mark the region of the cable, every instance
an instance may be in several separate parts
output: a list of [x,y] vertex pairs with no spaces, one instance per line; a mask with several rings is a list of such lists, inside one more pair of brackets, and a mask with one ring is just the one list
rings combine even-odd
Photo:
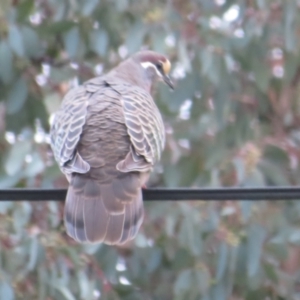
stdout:
[[[174,201],[197,200],[204,200],[208,201],[221,200],[250,200],[254,201],[263,200],[300,200],[300,187],[263,187],[261,188],[203,188],[199,189],[189,188],[178,188],[174,189],[160,188],[147,189],[143,190],[143,196],[145,201]],[[66,189],[37,189],[17,188],[15,189],[6,189],[0,190],[0,201],[21,201],[25,200],[32,201],[47,201],[51,200],[56,201],[61,201],[65,199],[66,193]]]

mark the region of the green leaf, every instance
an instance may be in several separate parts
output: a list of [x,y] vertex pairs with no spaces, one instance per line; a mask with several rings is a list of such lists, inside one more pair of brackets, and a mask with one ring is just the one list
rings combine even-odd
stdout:
[[204,47],[200,53],[201,69],[202,74],[205,75],[209,74],[210,71],[213,66],[214,55],[210,49],[205,48]]
[[47,268],[42,264],[37,267],[37,275],[38,283],[37,285],[39,300],[46,299],[46,293],[47,289],[46,288],[48,284],[48,275],[45,269]]
[[41,55],[42,54],[41,43],[41,42],[37,33],[32,28],[23,26],[25,27],[22,27],[21,31],[24,38],[24,46],[25,52],[28,57],[37,57]]
[[252,201],[239,201],[239,203],[242,215],[244,222],[247,222],[249,219],[251,215],[253,203]]
[[6,13],[7,15],[9,11],[10,11],[11,7],[11,1],[9,0],[2,0],[1,3],[0,17],[1,16],[3,15],[4,17]]
[[143,43],[146,28],[145,27],[140,21],[136,21],[131,27],[127,34],[126,42],[125,43],[129,53],[133,53],[139,50]]
[[189,269],[181,272],[177,278],[174,285],[174,291],[175,295],[183,294],[185,292],[189,289],[193,279],[192,272],[193,271]]
[[97,6],[99,2],[98,0],[86,0],[82,2],[82,15],[87,16],[91,15],[93,11],[94,11]]
[[180,179],[181,178],[180,173],[176,171],[177,169],[176,165],[168,164],[170,165],[165,166],[163,175],[166,186],[171,187],[175,187],[179,185]]
[[210,286],[211,278],[211,277],[208,270],[204,269],[197,269],[195,272],[196,282],[199,289],[200,294],[204,295],[208,290]]
[[9,26],[8,37],[8,41],[11,48],[16,55],[20,57],[23,57],[25,54],[24,44],[23,37],[19,28],[19,27],[14,24],[12,24]]
[[15,143],[11,148],[7,157],[4,163],[5,171],[6,169],[7,174],[11,176],[16,174],[21,171],[22,167],[24,163],[25,156],[29,153],[31,148],[31,144],[30,141],[22,141]]
[[[259,169],[253,169],[250,174],[246,177],[244,183],[243,182],[243,187],[262,187],[266,185],[264,177],[262,173]],[[247,200],[246,198],[245,200]]]
[[[58,83],[59,85],[62,81],[66,81],[74,77],[74,73],[71,69],[66,67],[64,68],[58,68],[52,67],[50,73],[50,78],[54,83]],[[48,100],[49,102],[49,99]]]
[[214,285],[211,291],[211,300],[226,300],[228,299],[228,295],[226,295],[226,292],[225,287],[223,282],[221,282],[216,285]]
[[31,162],[27,164],[26,168],[25,166],[24,175],[27,177],[33,177],[40,173],[44,170],[45,166],[43,161],[39,153],[35,152],[32,155],[32,160]]
[[165,41],[165,32],[162,30],[158,31],[156,31],[152,33],[151,37],[152,41],[152,47],[153,51],[159,52],[164,54],[166,46]]
[[276,284],[278,283],[278,276],[276,272],[276,267],[270,263],[266,263],[263,265],[264,271],[265,271],[268,278]]
[[61,98],[62,98],[60,94],[56,92],[52,93],[49,93],[45,96],[44,101],[46,107],[49,114],[55,113],[59,108],[61,103]]
[[256,275],[260,266],[261,255],[262,255],[263,244],[265,237],[266,233],[265,229],[258,225],[258,224],[255,224],[251,225],[247,233],[247,274],[250,278]]
[[21,76],[15,83],[12,87],[8,95],[7,103],[6,104],[6,108],[7,114],[14,114],[21,110],[27,98],[28,94],[28,89],[26,81],[25,81],[24,77]]
[[172,255],[172,259],[174,259],[174,263],[172,265],[172,269],[177,272],[182,270],[188,267],[192,267],[194,263],[194,258],[188,250],[184,248],[178,248],[173,250],[177,252],[175,252],[174,257]]
[[147,272],[151,273],[155,271],[160,265],[162,260],[162,251],[158,248],[154,248],[149,251],[149,255],[148,255],[146,268]]
[[228,261],[228,245],[224,242],[222,242],[219,247],[218,252],[219,252],[217,266],[216,281],[219,282],[223,277],[225,273],[226,268]]
[[39,246],[38,239],[35,237],[34,237],[30,239],[29,256],[29,258],[27,266],[27,270],[32,271],[36,266],[38,258],[39,250]]
[[34,8],[34,0],[22,0],[18,5],[18,9],[17,14],[18,12],[18,18],[19,22],[24,22],[29,16],[33,10]]
[[265,61],[263,57],[258,57],[260,56],[253,55],[252,60],[252,67],[254,74],[256,83],[258,87],[262,92],[266,92],[268,88],[271,75],[269,68]]
[[242,184],[244,180],[246,174],[245,171],[245,164],[243,159],[239,158],[235,158],[233,161],[234,166],[236,171],[237,178],[237,182],[238,184]]
[[297,38],[297,34],[295,28],[295,20],[297,16],[297,7],[293,1],[288,1],[284,6],[284,32],[283,36],[285,43],[286,50],[290,52],[295,52],[296,48]]
[[83,270],[79,270],[77,273],[78,283],[80,290],[80,298],[83,299],[88,299],[88,296],[89,298],[91,288],[89,279],[87,275]]
[[[179,240],[181,244],[181,245],[186,247],[190,250],[193,255],[198,255],[202,252],[201,238],[199,230],[196,229],[194,225],[194,221],[192,217],[184,216],[186,217],[182,220],[181,225],[179,232]],[[197,211],[196,214],[198,214]]]
[[64,296],[66,300],[76,300],[76,299],[69,289],[67,288],[69,287],[63,286],[57,286],[56,289],[60,291],[63,296]]
[[107,48],[109,43],[109,40],[107,32],[101,29],[97,29],[99,30],[95,30],[90,33],[90,41],[91,49],[96,52],[99,56],[105,56],[107,52]]
[[0,69],[0,79],[6,84],[7,84],[12,80],[13,76],[13,65],[12,67],[13,60],[13,56],[8,44],[6,40],[2,40],[1,42],[0,40],[0,64],[1,68]]
[[16,173],[13,175],[7,176],[7,174],[4,175],[0,177],[0,188],[9,188],[15,186],[19,181],[22,177],[21,171],[20,173]]
[[222,55],[214,53],[214,52],[209,49],[203,49],[201,53],[200,60],[202,65],[201,70],[203,75],[206,75],[213,84],[217,86],[220,82],[220,78],[224,76],[224,70],[226,70],[224,59]]
[[0,204],[0,214],[6,214],[8,211],[9,210],[12,208],[13,204],[13,202],[7,202],[9,201],[5,202],[1,201]]
[[49,26],[42,27],[40,30],[48,35],[49,34],[55,34],[64,33],[70,30],[77,24],[72,21],[64,20],[65,21],[53,22],[55,23],[50,23]]
[[0,281],[0,299],[11,300],[15,299],[13,290],[11,286],[11,285],[7,284],[9,283],[5,281]]
[[98,251],[95,255],[97,259],[101,265],[101,269],[105,272],[106,276],[111,277],[115,276],[116,272],[117,272],[115,267],[118,259],[118,255],[115,248],[112,248],[102,244]]
[[73,28],[68,31],[68,32],[64,34],[64,43],[66,50],[71,58],[73,58],[76,56],[78,49],[80,41],[80,38],[79,31],[78,27],[73,27]]
[[263,173],[265,177],[267,182],[271,185],[290,185],[290,183],[286,175],[285,171],[279,163],[279,160],[277,160],[277,164],[274,164],[274,160],[270,160],[266,159],[262,161],[261,161],[259,165],[259,168]]
[[32,206],[27,202],[21,202],[23,203],[18,203],[16,207],[13,212],[13,224],[15,229],[17,233],[22,235],[24,234],[24,230],[30,220],[31,216]]
[[119,0],[115,2],[116,8],[118,12],[122,12],[126,10],[127,7],[128,9],[128,0]]

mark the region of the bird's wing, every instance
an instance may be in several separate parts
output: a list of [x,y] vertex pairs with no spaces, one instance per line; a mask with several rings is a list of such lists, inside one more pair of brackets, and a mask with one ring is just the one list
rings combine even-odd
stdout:
[[61,108],[55,115],[51,128],[51,145],[55,158],[63,172],[69,174],[73,172],[82,173],[88,172],[90,168],[89,164],[83,160],[81,156],[75,151],[86,120],[88,100],[87,101],[88,96],[84,86],[79,86],[69,91],[64,98],[62,104]]
[[123,109],[125,122],[132,146],[130,151],[124,160],[117,165],[118,170],[124,172],[133,171],[131,170],[145,171],[149,170],[160,157],[165,143],[165,131],[162,119],[159,111],[150,94],[138,87],[126,84],[118,84],[110,83],[112,87],[120,93],[120,99]]

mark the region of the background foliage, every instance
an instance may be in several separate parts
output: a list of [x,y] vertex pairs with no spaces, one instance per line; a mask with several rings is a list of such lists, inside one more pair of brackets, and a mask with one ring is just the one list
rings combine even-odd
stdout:
[[[184,186],[237,186],[300,185],[300,160],[300,2],[295,0],[171,0],[167,1],[131,0],[0,0],[0,144],[1,150],[0,187],[65,187],[66,182],[53,160],[49,146],[49,118],[57,109],[63,96],[69,88],[109,69],[128,55],[144,47],[166,53],[173,62],[172,76],[178,81],[176,91],[172,93],[163,85],[157,85],[155,97],[165,120],[167,132],[167,145],[161,164],[157,165],[149,185],[173,187]],[[300,299],[300,202],[266,202],[254,203],[241,198],[241,202],[226,202],[156,203],[146,204],[146,217],[143,227],[135,241],[122,247],[92,246],[80,246],[66,236],[62,222],[63,203],[0,202],[0,299],[45,299],[49,300],[98,299],[199,299],[203,300],[242,299]]]

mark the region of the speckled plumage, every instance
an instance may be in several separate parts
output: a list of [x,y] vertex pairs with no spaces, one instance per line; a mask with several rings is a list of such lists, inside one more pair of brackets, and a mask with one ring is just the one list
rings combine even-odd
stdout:
[[164,126],[159,111],[150,94],[151,85],[154,79],[153,74],[141,67],[140,62],[146,60],[165,60],[165,57],[151,51],[147,51],[138,54],[125,61],[106,75],[89,80],[82,85],[69,91],[64,99],[60,110],[56,113],[51,130],[51,145],[56,159],[61,169],[66,175],[70,183],[67,195],[65,209],[65,222],[68,234],[79,242],[103,242],[109,244],[121,244],[135,237],[142,222],[143,216],[143,208],[141,188],[145,183],[154,164],[160,158],[165,142]]

